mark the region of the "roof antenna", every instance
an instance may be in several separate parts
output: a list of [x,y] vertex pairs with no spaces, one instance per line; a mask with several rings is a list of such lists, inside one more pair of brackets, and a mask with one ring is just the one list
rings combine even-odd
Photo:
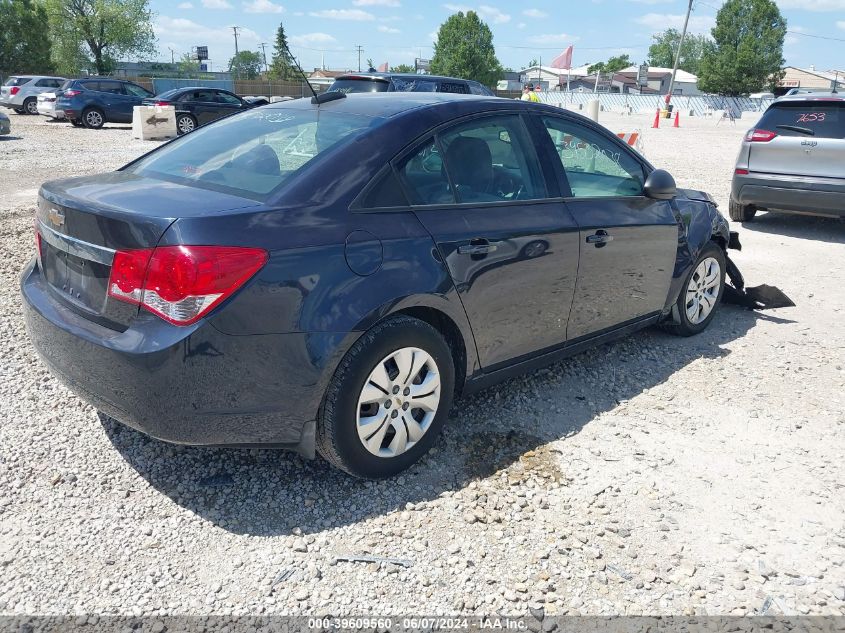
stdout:
[[320,104],[337,99],[346,97],[345,93],[339,92],[324,93],[323,95],[318,95],[311,84],[296,58],[291,52],[286,42],[283,42],[286,52],[293,62],[312,93],[311,103],[315,104],[319,107]]

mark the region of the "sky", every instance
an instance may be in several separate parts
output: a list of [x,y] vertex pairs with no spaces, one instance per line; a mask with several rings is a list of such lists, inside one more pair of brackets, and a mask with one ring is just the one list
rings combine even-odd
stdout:
[[[239,49],[260,50],[260,43],[266,43],[267,57],[270,61],[277,25],[283,22],[292,51],[307,72],[321,66],[323,60],[327,69],[358,69],[358,46],[362,47],[361,66],[370,58],[377,64],[413,64],[416,57],[431,58],[438,26],[456,11],[475,10],[492,29],[497,55],[503,66],[521,70],[533,59],[550,60],[570,44],[574,45],[573,66],[590,63],[627,53],[635,63],[645,61],[652,35],[672,26],[681,29],[687,0],[521,0],[481,0],[481,4],[415,0],[150,0],[159,47],[159,60],[170,61],[172,48],[176,60],[197,45],[208,45],[213,70],[223,70],[234,53],[233,26],[239,26]],[[784,51],[786,64],[802,67],[813,65],[820,70],[845,69],[845,0],[776,0],[789,25]],[[695,0],[689,32],[708,33],[714,24],[720,0]]]

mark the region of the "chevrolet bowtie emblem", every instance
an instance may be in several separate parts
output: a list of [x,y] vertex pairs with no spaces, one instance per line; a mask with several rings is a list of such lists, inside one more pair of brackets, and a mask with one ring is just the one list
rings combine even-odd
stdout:
[[61,226],[65,223],[65,218],[64,214],[57,209],[51,208],[48,214],[48,217],[51,223],[57,226]]

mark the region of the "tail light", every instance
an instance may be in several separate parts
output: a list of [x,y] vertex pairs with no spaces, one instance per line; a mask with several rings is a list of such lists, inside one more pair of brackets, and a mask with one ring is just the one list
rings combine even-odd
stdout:
[[12,96],[17,95],[20,90],[21,89],[17,86],[14,86],[10,88],[10,95]]
[[738,175],[747,175],[749,174],[749,170],[744,168],[736,168],[735,170],[735,174]]
[[69,98],[74,97],[80,94],[81,92],[82,91],[78,90],[68,89],[70,90],[65,90],[63,94],[64,96]]
[[167,246],[148,249],[120,251],[115,254],[110,275],[108,295],[117,299],[142,306],[167,321],[176,325],[188,325],[194,323],[231,295],[263,267],[269,256],[263,249],[236,247],[206,246]]
[[744,139],[749,142],[768,142],[775,138],[777,134],[771,131],[762,129],[750,129]]
[[154,103],[155,106],[167,106],[171,105],[171,102],[164,100],[156,100]]

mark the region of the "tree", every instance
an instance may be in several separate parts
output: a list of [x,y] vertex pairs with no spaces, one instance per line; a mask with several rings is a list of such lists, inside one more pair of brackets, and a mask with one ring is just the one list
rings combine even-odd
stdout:
[[298,74],[294,60],[289,50],[286,36],[283,24],[280,23],[276,33],[274,48],[274,52],[269,70],[269,74],[271,78],[287,80]]
[[197,60],[188,53],[183,53],[180,60],[177,64],[178,71],[181,75],[188,76],[197,74],[200,70],[200,62]]
[[261,54],[257,52],[246,50],[242,50],[229,60],[229,71],[239,78],[256,79],[259,75],[261,71],[263,60]]
[[71,68],[90,60],[98,74],[107,74],[119,58],[130,56],[152,56],[157,54],[156,40],[152,25],[152,17],[147,0],[46,0],[51,38],[59,44],[54,47],[54,60],[59,69],[79,71]]
[[606,62],[599,62],[588,67],[588,73],[595,73],[612,75],[632,65],[628,54],[612,57]]
[[396,73],[409,73],[411,74],[416,73],[416,68],[408,64],[398,64],[400,65],[390,67],[390,71]]
[[29,0],[0,0],[0,76],[23,72],[36,74],[52,72],[51,55],[51,44],[47,31],[42,26],[48,20],[44,7]]
[[539,62],[538,62],[537,58],[532,58],[528,63],[526,67],[526,68],[530,68],[534,67],[539,66]]
[[[648,65],[667,68],[673,68],[676,53],[680,40],[681,34],[677,29],[669,28],[663,32],[652,36],[653,43],[649,48]],[[687,33],[681,51],[679,62],[679,68],[693,74],[698,75],[700,71],[701,60],[712,43],[707,36]]]
[[715,44],[706,51],[701,63],[698,86],[700,90],[730,96],[736,96],[758,91],[764,87],[774,88],[783,76],[783,47],[786,31],[786,22],[773,0],[728,0],[717,13],[716,25],[711,31]]
[[459,12],[452,15],[440,26],[434,47],[435,51],[431,63],[431,73],[476,80],[485,85],[495,85],[502,72],[501,64],[496,57],[491,30],[478,16],[473,10],[466,13]]

